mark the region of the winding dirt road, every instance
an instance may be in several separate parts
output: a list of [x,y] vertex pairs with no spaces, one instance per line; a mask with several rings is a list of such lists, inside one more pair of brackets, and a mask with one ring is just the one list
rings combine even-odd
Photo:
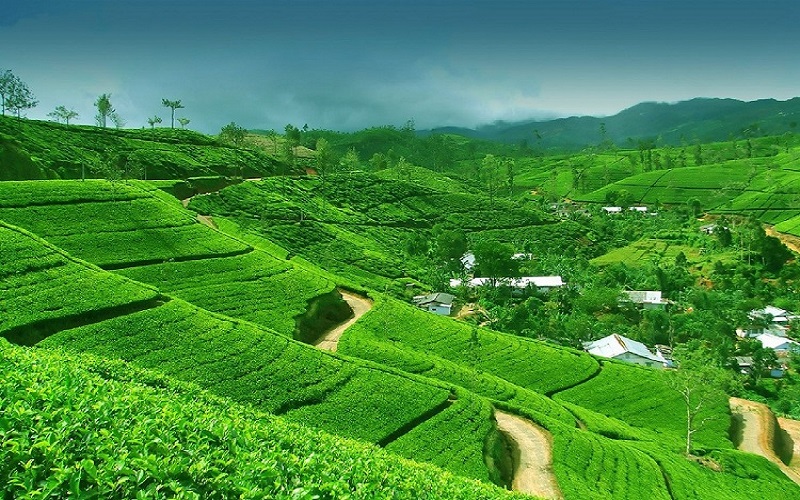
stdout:
[[732,413],[741,415],[743,428],[742,433],[742,441],[737,448],[741,450],[762,456],[774,463],[795,483],[800,484],[800,472],[784,464],[774,451],[773,442],[776,423],[774,416],[769,407],[763,404],[739,398],[730,398],[729,402]]
[[513,457],[514,475],[512,483],[512,489],[544,498],[555,499],[562,499],[563,497],[556,481],[552,466],[552,439],[548,432],[529,421],[518,416],[495,410],[495,416],[499,430],[508,436],[514,444]]
[[353,312],[353,316],[344,322],[332,328],[326,332],[318,339],[314,345],[321,349],[336,352],[339,340],[344,331],[357,321],[357,320],[372,308],[372,301],[366,298],[343,290],[339,290],[343,298],[348,304]]

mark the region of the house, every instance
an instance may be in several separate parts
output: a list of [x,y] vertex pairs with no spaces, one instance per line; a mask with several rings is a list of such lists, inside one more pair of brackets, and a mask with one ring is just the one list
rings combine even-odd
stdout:
[[739,370],[741,374],[748,374],[752,370],[753,360],[752,356],[736,356],[734,359]]
[[762,334],[769,334],[781,337],[786,337],[789,330],[790,322],[800,317],[783,309],[772,306],[768,306],[762,309],[752,310],[747,314],[751,324],[746,328],[737,329],[737,334],[741,337],[755,337]]
[[662,298],[662,291],[625,291],[623,292],[627,297],[627,301],[636,304],[644,309],[664,309],[670,301]]
[[444,293],[434,293],[432,294],[416,296],[412,299],[414,304],[420,308],[441,315],[449,316],[451,313],[453,302],[455,298],[452,294]]
[[777,355],[786,355],[792,352],[800,352],[800,343],[788,338],[775,335],[769,333],[765,333],[754,337],[762,344],[762,348],[774,350]]
[[[498,285],[506,285],[514,288],[523,289],[530,287],[535,287],[538,292],[546,293],[556,288],[559,288],[565,285],[561,276],[539,276],[535,277],[507,278],[498,278],[496,281]],[[473,278],[468,281],[463,283],[461,279],[450,279],[450,286],[454,288],[462,285],[472,288],[491,284],[492,280],[489,278]]]
[[474,268],[476,261],[474,254],[470,252],[463,254],[460,260],[461,260],[462,265],[465,270],[471,270]]
[[708,224],[700,227],[700,231],[704,233],[709,235],[713,234],[716,228],[716,224]]
[[629,211],[634,211],[640,213],[647,213],[649,209],[645,206],[631,206],[630,208],[629,206]]
[[618,214],[622,212],[622,207],[616,206],[605,206],[607,207],[602,207],[602,209],[605,213],[610,214]]
[[584,343],[584,349],[591,354],[598,356],[627,362],[644,366],[661,368],[669,366],[669,362],[659,353],[653,353],[643,344],[637,341],[621,336],[617,334],[613,334],[592,342]]

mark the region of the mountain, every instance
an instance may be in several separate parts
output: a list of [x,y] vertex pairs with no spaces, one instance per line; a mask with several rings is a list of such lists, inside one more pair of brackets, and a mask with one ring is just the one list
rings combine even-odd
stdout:
[[[529,146],[549,150],[576,150],[592,145],[597,145],[609,140],[618,146],[634,146],[639,140],[653,140],[662,145],[679,145],[683,143],[710,142],[739,138],[781,134],[796,129],[800,116],[800,97],[784,101],[769,99],[746,102],[733,99],[698,98],[676,103],[652,102],[641,103],[608,117],[581,116],[540,121],[510,122],[498,122],[473,129],[454,127],[437,128],[428,132],[437,133],[458,134],[473,138],[511,143],[526,141]],[[600,130],[605,126],[605,136]]]

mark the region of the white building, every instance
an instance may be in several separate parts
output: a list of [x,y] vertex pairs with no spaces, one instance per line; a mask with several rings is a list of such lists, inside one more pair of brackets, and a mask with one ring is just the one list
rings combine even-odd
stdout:
[[584,349],[591,354],[602,357],[609,358],[650,367],[656,367],[661,368],[669,366],[669,362],[659,353],[653,353],[643,344],[637,341],[621,336],[617,334],[613,334],[606,337],[590,342],[584,344]]
[[762,309],[752,310],[747,314],[752,323],[749,327],[737,329],[737,334],[741,337],[755,337],[762,334],[769,334],[780,337],[786,337],[789,330],[789,325],[791,321],[799,318],[799,317],[785,310],[772,306],[768,306]]
[[[530,287],[534,287],[540,292],[548,292],[557,288],[563,287],[565,284],[560,276],[539,276],[535,277],[507,278],[498,278],[496,281],[498,285],[505,285],[520,289],[524,289]],[[463,283],[461,279],[450,279],[450,286],[454,288],[462,285],[472,288],[492,284],[491,278],[473,278],[468,281]]]
[[669,302],[667,299],[662,299],[662,291],[651,291],[645,290],[643,291],[625,291],[623,292],[627,297],[630,302],[641,306],[645,309],[664,309]]
[[755,339],[761,343],[763,348],[774,350],[777,355],[786,355],[793,351],[800,352],[800,343],[787,338],[767,333],[756,336]]
[[434,293],[432,294],[416,296],[413,298],[413,302],[416,306],[436,314],[448,316],[451,314],[453,302],[455,298],[453,295],[446,293]]

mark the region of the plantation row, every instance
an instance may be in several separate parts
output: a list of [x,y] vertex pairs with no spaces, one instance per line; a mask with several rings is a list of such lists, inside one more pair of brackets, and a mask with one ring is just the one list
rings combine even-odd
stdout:
[[[29,230],[78,257],[105,268],[118,268],[170,260],[200,259],[215,256],[236,255],[250,251],[251,247],[193,221],[189,215],[176,204],[170,205],[156,195],[148,195],[145,191],[118,183],[98,182],[91,183],[95,190],[86,188],[82,182],[63,182],[56,185],[60,192],[75,192],[74,199],[82,201],[54,206],[42,206],[54,187],[51,182],[26,183],[29,206],[0,209],[2,220]],[[123,201],[109,201],[105,189],[113,191],[121,186],[124,192],[142,193],[146,196]],[[0,183],[0,200],[15,188],[14,183]],[[86,199],[94,192],[95,199]]]
[[277,170],[274,160],[261,151],[229,147],[219,143],[216,138],[186,130],[115,130],[81,126],[69,126],[31,120],[20,121],[9,117],[0,116],[0,130],[5,148],[14,152],[3,157],[9,172],[17,175],[0,174],[0,180],[31,179],[79,179],[83,168],[86,177],[99,177],[109,164],[124,163],[126,170],[135,178],[145,177],[149,179],[175,179],[201,175],[233,175],[242,171],[247,176],[269,175]]
[[[338,434],[374,441],[384,437],[448,397],[449,391],[420,384],[410,384],[400,377],[368,371],[374,379],[368,392],[363,392],[365,377],[356,365],[273,333],[258,329],[248,324],[224,319],[175,299],[162,307],[59,333],[42,342],[43,346],[56,346],[93,353],[104,357],[124,359],[144,368],[152,368],[179,379],[195,383],[219,395],[275,413],[285,413],[301,407],[307,407],[297,418],[307,423],[315,418],[325,429]],[[372,410],[348,421],[341,417],[342,406],[332,401],[348,399],[354,404],[370,406]],[[383,427],[384,422],[376,417],[380,414],[390,420]],[[328,396],[335,398],[326,404]]]
[[265,179],[259,182],[249,182],[230,187],[220,192],[192,200],[192,208],[204,213],[226,215],[249,214],[265,220],[299,220],[302,211],[304,218],[320,222],[339,224],[375,224],[410,227],[431,227],[436,224],[467,229],[508,228],[542,224],[542,214],[535,210],[519,208],[504,199],[491,201],[484,196],[461,192],[438,191],[421,185],[384,179],[370,174],[328,176],[324,181],[318,180]]
[[333,283],[317,275],[305,271],[284,260],[276,259],[261,251],[255,251],[244,255],[224,258],[212,258],[198,261],[170,262],[121,270],[120,273],[135,280],[151,284],[163,291],[208,310],[247,320],[289,336],[293,335],[296,326],[294,318],[306,312],[310,300],[333,291]]
[[[657,434],[662,444],[677,451],[681,449],[681,440],[685,438],[685,407],[679,395],[667,386],[660,372],[614,362],[603,362],[601,371],[597,376],[586,382],[568,390],[554,395],[556,400],[569,402],[621,420],[635,427],[647,429]],[[695,440],[699,447],[726,449],[732,447],[728,434],[730,415],[727,401],[723,396],[708,404],[708,408],[699,418],[713,417],[708,424],[696,433]]]
[[76,260],[57,248],[26,231],[0,221],[0,282],[3,298],[0,302],[0,336],[20,329],[17,340],[27,343],[35,341],[31,328],[20,330],[21,327],[49,322],[63,322],[68,319],[96,315],[108,310],[153,301],[159,296],[156,291],[119,276],[101,272],[85,263]]
[[[506,380],[515,385],[538,392],[545,393],[573,385],[591,376],[598,368],[597,362],[589,355],[568,349],[549,346],[540,342],[482,329],[474,330],[467,325],[434,315],[391,299],[376,303],[375,308],[348,331],[349,339],[361,337],[389,342],[475,368]],[[346,353],[348,339],[339,347]]]
[[356,323],[339,342],[339,351],[352,356],[370,360],[405,371],[456,385],[491,400],[504,403],[512,407],[525,409],[536,414],[541,419],[553,419],[569,425],[575,422],[574,417],[559,404],[536,392],[515,385],[493,374],[478,370],[466,363],[452,362],[428,353],[419,352],[407,347],[395,347],[390,343],[362,337],[357,331],[359,325]]
[[410,462],[367,445],[311,430],[209,395],[189,386],[116,362],[52,352],[44,349],[29,350],[11,346],[0,340],[0,412],[3,416],[0,432],[0,482],[6,495],[17,498],[32,496],[122,498],[162,496],[213,498],[317,498],[478,499],[524,498],[503,490],[447,474],[432,466]]

